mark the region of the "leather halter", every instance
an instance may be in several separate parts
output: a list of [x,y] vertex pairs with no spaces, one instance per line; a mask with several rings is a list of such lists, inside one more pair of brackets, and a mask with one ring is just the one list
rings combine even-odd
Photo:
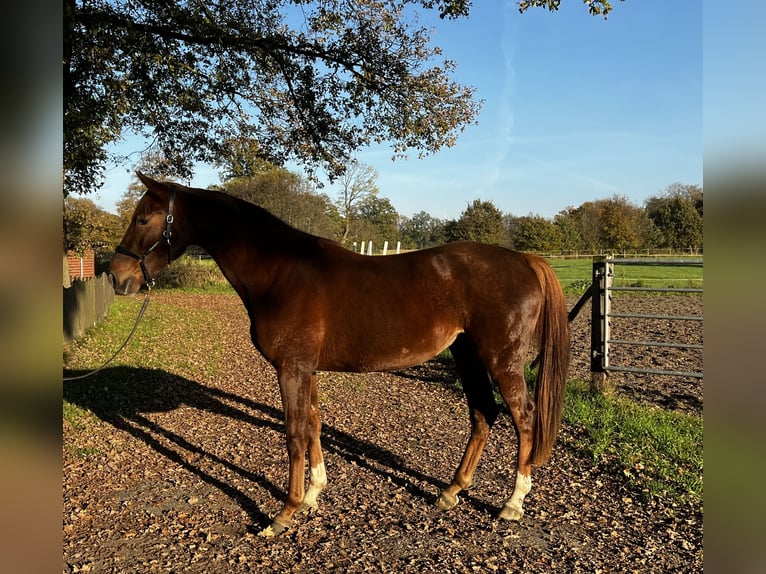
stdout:
[[150,275],[145,265],[145,259],[160,243],[164,241],[167,250],[168,266],[171,262],[171,225],[174,220],[173,213],[173,209],[176,193],[175,189],[173,189],[169,200],[168,213],[165,219],[165,227],[160,238],[142,255],[133,252],[119,245],[115,248],[115,252],[124,255],[134,258],[138,261],[146,284],[150,289],[154,284],[155,280],[159,273],[154,278]]

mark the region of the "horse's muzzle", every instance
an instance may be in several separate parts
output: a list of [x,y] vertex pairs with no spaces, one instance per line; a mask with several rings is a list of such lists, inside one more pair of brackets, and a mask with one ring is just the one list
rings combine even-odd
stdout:
[[116,294],[121,295],[129,295],[137,292],[140,287],[132,276],[120,282],[111,270],[108,274],[109,279]]

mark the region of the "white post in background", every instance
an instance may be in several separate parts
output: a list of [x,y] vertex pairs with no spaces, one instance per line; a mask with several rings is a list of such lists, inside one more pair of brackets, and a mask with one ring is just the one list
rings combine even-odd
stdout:
[[363,255],[365,254],[365,249],[366,243],[367,242],[363,241],[361,243],[361,248],[359,253]]
[[400,252],[401,245],[401,241],[397,241],[396,250],[396,254],[399,254]]
[[388,243],[388,241],[384,241],[383,250],[383,254],[384,256],[387,255]]
[[353,251],[356,252],[357,250],[357,243],[355,240],[353,243]]
[[368,251],[367,253],[370,257],[373,253],[373,246],[372,241],[369,241],[368,244]]

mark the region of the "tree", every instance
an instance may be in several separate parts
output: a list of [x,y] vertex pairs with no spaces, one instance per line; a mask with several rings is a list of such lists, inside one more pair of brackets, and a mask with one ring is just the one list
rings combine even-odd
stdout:
[[667,187],[662,195],[649,198],[646,203],[647,214],[656,227],[662,238],[662,246],[668,247],[679,250],[686,249],[697,249],[703,246],[703,193],[701,187],[694,185],[684,185],[676,182]]
[[265,154],[256,140],[243,138],[229,138],[224,143],[221,158],[215,163],[222,169],[221,178],[223,182],[244,177],[252,177],[270,170],[275,166],[265,158]]
[[562,250],[562,238],[560,230],[553,222],[539,215],[530,215],[516,218],[513,228],[514,232],[511,237],[513,248],[523,251],[557,252]]
[[445,239],[444,229],[445,225],[442,220],[433,217],[425,211],[420,211],[411,218],[402,218],[400,225],[400,235],[403,242],[407,247],[422,249],[430,247],[444,243]]
[[447,227],[447,237],[448,241],[470,240],[499,245],[509,245],[508,231],[504,224],[502,212],[490,201],[476,199],[468,206],[459,219]]
[[345,243],[348,239],[357,207],[377,194],[379,190],[375,181],[378,176],[378,172],[370,166],[353,161],[339,180],[340,189],[337,203],[339,211],[344,223],[344,227],[341,238],[341,242]]
[[[473,100],[475,90],[452,81],[455,62],[439,60],[440,48],[430,45],[431,30],[419,25],[412,10],[435,10],[443,20],[469,16],[471,0],[367,0],[363,2],[307,2],[303,0],[190,0],[186,2],[159,2],[152,0],[63,0],[64,195],[90,192],[100,187],[106,162],[111,158],[106,148],[130,133],[147,136],[173,164],[174,176],[190,180],[193,162],[217,163],[231,138],[257,141],[266,159],[279,166],[292,158],[305,166],[309,174],[322,167],[332,176],[341,174],[356,150],[370,143],[389,141],[397,158],[414,148],[421,156],[452,145],[463,128],[476,120],[481,103]],[[557,10],[561,0],[524,0],[517,3],[522,13],[532,6]],[[610,0],[584,0],[591,14],[609,14]]]
[[133,214],[138,203],[146,190],[146,189],[137,177],[132,180],[116,205],[117,215],[125,231],[129,225]]
[[582,204],[576,208],[570,207],[566,210],[568,218],[572,221],[572,226],[576,231],[579,238],[582,249],[594,254],[601,252],[601,238],[599,216],[598,209],[596,203],[590,201]]
[[64,246],[66,250],[70,250],[80,254],[91,248],[97,251],[107,251],[111,252],[120,239],[124,230],[118,217],[98,208],[92,200],[85,198],[66,197],[64,201]]
[[[520,13],[531,7],[542,7],[547,8],[551,11],[558,10],[561,0],[521,0],[518,3]],[[605,19],[612,9],[611,4],[609,0],[583,0],[583,2],[588,8],[591,15],[603,15]]]
[[578,229],[577,223],[572,215],[570,207],[555,215],[553,221],[554,225],[558,228],[561,239],[561,248],[562,252],[577,252],[583,250],[583,242]]
[[316,194],[309,183],[299,175],[284,168],[272,165],[267,171],[265,167],[259,174],[249,177],[242,177],[224,182],[223,191],[262,207],[283,221],[304,231],[336,240],[340,234],[340,218],[329,197],[323,194]]
[[600,235],[600,247],[604,250],[623,252],[640,249],[644,246],[649,222],[644,210],[634,205],[625,196],[615,195],[610,198],[596,201],[596,211],[598,216]]
[[453,145],[462,128],[476,120],[480,104],[473,99],[474,89],[451,80],[456,63],[439,60],[440,48],[430,45],[430,29],[420,26],[406,5],[435,10],[449,19],[468,15],[469,0],[372,0],[363,2],[309,3],[302,0],[223,0],[176,2],[141,0],[64,0],[63,84],[64,88],[64,193],[86,193],[98,187],[108,155],[105,147],[131,132],[147,136],[173,164],[176,175],[189,180],[193,161],[216,163],[224,152],[224,142],[234,137],[257,141],[266,159],[280,166],[290,158],[304,164],[310,173],[321,167],[334,177],[342,173],[355,150],[372,142],[390,141],[397,157],[414,148],[422,155]]
[[384,241],[394,242],[398,237],[398,214],[388,198],[370,195],[359,205],[355,215],[354,236],[359,241],[364,240],[368,241],[372,240],[376,244],[382,246]]

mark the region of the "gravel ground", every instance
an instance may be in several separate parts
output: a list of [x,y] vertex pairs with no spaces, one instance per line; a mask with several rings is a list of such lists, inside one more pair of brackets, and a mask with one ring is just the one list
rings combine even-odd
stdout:
[[[180,373],[151,368],[110,367],[93,378],[64,384],[64,398],[95,413],[73,427],[64,420],[63,481],[63,572],[485,572],[702,572],[702,508],[671,508],[644,500],[608,469],[602,468],[576,448],[572,430],[565,425],[550,462],[536,471],[521,523],[501,523],[493,518],[511,492],[517,441],[508,415],[500,415],[470,491],[450,513],[439,512],[433,502],[452,476],[468,436],[467,408],[459,391],[429,381],[434,377],[456,378],[450,367],[442,362],[395,373],[357,375],[322,373],[319,380],[325,457],[330,483],[320,497],[320,509],[297,517],[294,527],[276,540],[256,536],[282,505],[288,467],[276,375],[250,345],[246,312],[234,296],[157,293],[154,299],[172,305],[213,308],[221,326],[196,350],[178,349],[193,356],[214,342],[223,346],[225,370],[211,375],[196,373],[191,359],[189,370]],[[687,412],[702,413],[702,381],[616,373],[611,379],[618,392],[645,403]],[[614,328],[614,337],[702,342],[702,323],[663,322],[652,327],[638,319]],[[620,303],[622,311],[702,315],[702,300],[696,297],[630,298]],[[702,360],[656,348],[645,352],[634,349],[614,357],[613,364],[652,364],[665,368],[702,369]],[[588,305],[573,323],[573,359],[569,376],[588,378],[589,314]]]

